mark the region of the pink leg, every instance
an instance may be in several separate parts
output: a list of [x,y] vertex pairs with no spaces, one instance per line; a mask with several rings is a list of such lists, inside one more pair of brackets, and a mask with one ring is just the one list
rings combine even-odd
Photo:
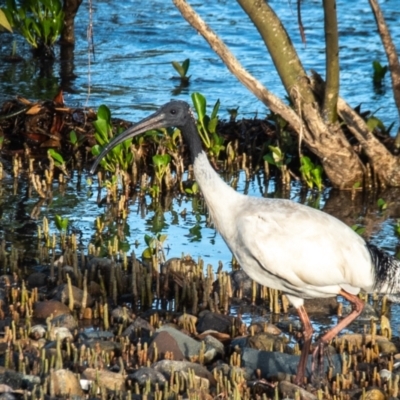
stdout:
[[306,367],[312,339],[313,329],[309,318],[304,306],[300,306],[297,310],[300,319],[303,325],[303,336],[304,342],[299,364],[297,370],[295,381],[296,385],[300,385],[304,384],[304,380]]
[[[318,344],[313,353],[313,359],[315,360],[319,352],[322,352],[324,345],[331,341],[339,332],[345,328],[360,315],[364,307],[364,302],[355,295],[349,293],[343,290],[338,293],[352,304],[353,308],[352,312],[344,318],[333,328],[326,333],[319,339]],[[310,347],[313,330],[307,313],[303,305],[297,309],[299,316],[304,328],[303,334],[304,338],[304,345],[302,351],[295,381],[296,385],[302,385],[304,382],[305,373]]]
[[345,328],[358,317],[361,313],[365,305],[363,301],[359,299],[356,295],[351,294],[343,290],[341,290],[338,294],[348,300],[352,304],[353,308],[351,313],[340,321],[337,325],[320,338],[319,343],[325,344],[332,340],[339,332]]

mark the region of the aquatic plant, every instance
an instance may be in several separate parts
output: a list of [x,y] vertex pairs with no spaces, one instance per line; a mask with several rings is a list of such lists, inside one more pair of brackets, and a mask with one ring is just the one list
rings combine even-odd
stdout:
[[288,168],[288,164],[289,164],[291,160],[291,156],[283,151],[279,146],[275,146],[269,145],[268,147],[270,151],[263,156],[264,160],[269,164],[274,166],[281,172],[281,176],[282,182],[286,184],[290,183],[290,176]]
[[190,65],[190,58],[186,59],[181,63],[180,63],[176,61],[172,61],[172,65],[177,72],[178,72],[182,87],[183,86],[187,86],[189,83],[190,76],[186,76]]
[[[92,123],[95,129],[95,139],[97,144],[92,147],[91,151],[94,156],[98,156],[101,152],[103,147],[108,144],[110,140],[114,136],[111,118],[111,113],[108,107],[104,105],[101,105],[98,110],[97,115],[97,120]],[[128,139],[123,142],[111,150],[105,158],[103,158],[100,164],[103,168],[110,172],[115,173],[118,168],[124,171],[126,171],[131,164],[133,159],[133,154],[130,149],[132,139]]]
[[6,6],[2,9],[11,27],[23,36],[30,46],[37,51],[39,56],[46,58],[54,58],[53,45],[60,35],[63,26],[64,16],[62,8],[62,2],[59,0],[26,0],[18,4],[15,0],[6,0]]
[[224,139],[218,134],[216,130],[218,122],[218,114],[220,103],[218,99],[216,103],[215,102],[211,115],[208,115],[206,110],[207,106],[207,102],[205,97],[200,93],[196,92],[191,94],[192,101],[198,117],[197,123],[197,127],[202,141],[210,155],[218,158],[221,151],[225,149],[224,143]]
[[372,63],[373,69],[373,81],[374,85],[378,85],[378,86],[382,85],[382,82],[388,70],[388,65],[382,66],[380,62],[376,60],[375,59]]
[[302,178],[310,189],[314,189],[314,185],[320,192],[323,188],[322,177],[323,173],[323,169],[321,165],[315,165],[311,159],[306,156],[301,156],[300,159],[301,165],[300,170]]

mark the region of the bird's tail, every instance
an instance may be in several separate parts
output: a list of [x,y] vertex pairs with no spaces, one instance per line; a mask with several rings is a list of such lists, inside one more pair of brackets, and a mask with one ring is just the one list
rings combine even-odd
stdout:
[[372,261],[375,271],[375,282],[374,291],[382,293],[400,293],[400,261],[377,247],[368,243],[367,247],[370,253]]

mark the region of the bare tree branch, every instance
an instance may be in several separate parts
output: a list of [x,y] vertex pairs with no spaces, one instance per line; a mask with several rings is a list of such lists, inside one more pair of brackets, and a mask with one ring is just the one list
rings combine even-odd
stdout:
[[[389,65],[389,70],[391,75],[393,90],[394,98],[399,114],[399,122],[400,120],[400,65],[398,55],[395,46],[393,42],[387,25],[377,0],[369,0],[370,5],[376,20],[378,31],[382,41],[387,57]],[[400,129],[397,134],[396,141],[397,147],[400,147]]]
[[261,101],[270,109],[275,113],[281,115],[298,133],[304,128],[299,116],[279,98],[266,89],[264,85],[250,74],[240,63],[223,42],[216,34],[201,18],[185,0],[173,0],[173,2],[180,11],[185,19],[203,36],[210,46],[219,56],[233,75]]
[[336,9],[336,0],[323,0],[325,28],[326,54],[326,83],[324,95],[323,108],[322,114],[328,123],[335,123],[337,120],[337,102],[339,94],[339,57],[338,34],[338,29]]

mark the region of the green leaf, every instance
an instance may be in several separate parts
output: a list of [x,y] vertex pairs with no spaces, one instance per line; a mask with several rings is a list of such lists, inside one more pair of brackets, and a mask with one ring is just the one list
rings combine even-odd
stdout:
[[153,254],[152,250],[150,248],[146,248],[142,253],[142,258],[149,259],[151,259]]
[[5,13],[1,8],[0,11],[0,26],[1,26],[7,30],[12,33],[13,32],[12,27]]
[[55,163],[64,164],[64,160],[61,154],[60,154],[56,151],[53,149],[48,149],[48,154],[57,162]]
[[179,62],[175,61],[172,61],[172,65],[176,71],[177,71],[180,76],[180,77],[184,77],[185,76],[185,72],[184,69]]
[[212,121],[214,119],[219,117],[217,115],[219,110],[220,104],[220,100],[218,99],[213,108],[213,110],[211,114],[211,119]]
[[197,113],[198,117],[199,120],[202,121],[206,115],[206,100],[204,96],[200,93],[197,92],[193,92],[191,96],[195,109]]
[[78,142],[78,140],[76,132],[73,130],[71,131],[70,132],[70,142],[72,145],[76,145]]
[[154,239],[149,235],[145,234],[144,237],[144,238],[146,245],[150,247],[151,241]]
[[385,200],[381,198],[379,198],[377,202],[377,204],[380,210],[386,210],[387,206],[387,204]]
[[365,232],[366,228],[361,226],[361,225],[356,224],[350,227],[358,234],[361,235]]
[[184,76],[186,76],[190,65],[190,59],[188,58],[183,61],[182,66],[184,72]]
[[98,119],[106,121],[107,123],[111,123],[111,113],[109,109],[106,105],[100,105],[98,109],[97,116]]

